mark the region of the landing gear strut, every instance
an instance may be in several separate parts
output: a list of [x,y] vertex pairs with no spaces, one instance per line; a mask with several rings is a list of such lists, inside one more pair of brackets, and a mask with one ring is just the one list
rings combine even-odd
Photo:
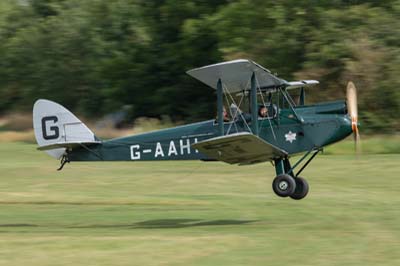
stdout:
[[[277,175],[273,181],[272,186],[273,190],[275,194],[281,197],[289,197],[293,199],[298,200],[302,199],[308,194],[309,188],[308,182],[303,178],[298,176],[318,153],[321,149],[314,149],[307,152],[292,168],[288,158],[280,158],[274,160]],[[294,170],[312,151],[314,151],[313,155],[307,161],[295,175]]]

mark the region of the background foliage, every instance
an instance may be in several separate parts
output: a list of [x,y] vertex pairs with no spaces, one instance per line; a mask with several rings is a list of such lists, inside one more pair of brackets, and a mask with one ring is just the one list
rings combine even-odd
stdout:
[[352,80],[358,85],[361,121],[364,130],[381,133],[398,131],[400,127],[398,116],[400,109],[400,0],[373,1],[339,0],[332,1],[212,0],[168,0],[150,1],[140,0],[90,1],[68,0],[2,0],[0,7],[0,113],[15,111],[29,111],[37,98],[48,98],[59,102],[76,112],[93,117],[118,110],[129,104],[132,118],[143,116],[158,117],[169,115],[175,121],[191,122],[214,117],[215,92],[184,74],[191,68],[230,59],[247,58],[254,60],[285,79],[318,79],[322,83],[318,89],[308,91],[308,101],[322,101],[344,98],[346,81]]

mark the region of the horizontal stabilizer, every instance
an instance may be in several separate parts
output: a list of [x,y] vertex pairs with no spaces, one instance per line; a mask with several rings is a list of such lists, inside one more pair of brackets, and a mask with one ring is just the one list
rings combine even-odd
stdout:
[[36,149],[44,151],[45,150],[51,150],[61,148],[73,148],[78,147],[91,145],[95,144],[99,144],[102,142],[100,141],[94,141],[90,142],[59,142],[39,147]]
[[280,149],[256,136],[253,134],[246,132],[243,132],[234,134],[217,137],[196,143],[191,146],[213,159],[225,162],[231,164],[237,164],[242,165],[258,163],[272,160],[275,158],[286,156],[288,154],[284,150]]

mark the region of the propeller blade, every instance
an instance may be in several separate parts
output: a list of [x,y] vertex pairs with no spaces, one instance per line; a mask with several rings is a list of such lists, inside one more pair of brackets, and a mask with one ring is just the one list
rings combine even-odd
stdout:
[[347,86],[347,101],[348,113],[352,119],[356,119],[358,118],[357,101],[357,91],[355,86],[353,82],[350,81]]
[[360,154],[361,150],[360,143],[360,136],[358,128],[358,115],[357,94],[357,90],[353,82],[349,81],[347,85],[347,92],[346,90],[347,98],[347,105],[348,113],[351,118],[352,122],[352,128],[354,137],[356,153]]
[[361,140],[360,135],[358,130],[352,134],[354,135],[355,147],[356,155],[358,156],[362,153],[361,144]]

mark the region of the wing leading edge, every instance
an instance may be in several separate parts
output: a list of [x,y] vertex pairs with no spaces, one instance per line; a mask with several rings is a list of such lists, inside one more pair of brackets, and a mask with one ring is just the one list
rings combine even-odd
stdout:
[[226,85],[226,89],[230,92],[238,92],[250,89],[250,80],[253,73],[254,73],[260,87],[273,87],[285,84],[285,81],[272,74],[269,70],[250,60],[244,59],[239,59],[237,60],[229,61],[197,68],[187,71],[187,74],[202,82],[212,88],[217,89],[217,83],[220,78],[222,83]]
[[288,82],[274,75],[267,69],[258,64],[253,61],[245,59],[239,59],[205,66],[187,71],[187,74],[200,81],[212,88],[216,90],[219,78],[226,87],[229,92],[239,92],[247,90],[250,90],[250,80],[253,72],[257,81],[257,86],[261,89],[273,92],[275,91],[277,87],[284,87],[287,89],[291,89],[303,87],[308,87],[320,83],[315,80],[305,80]]
[[243,132],[234,134],[217,137],[196,143],[191,146],[213,159],[225,162],[231,164],[235,164],[244,165],[264,162],[273,160],[275,158],[287,156],[287,152],[278,148],[256,136],[248,132]]

